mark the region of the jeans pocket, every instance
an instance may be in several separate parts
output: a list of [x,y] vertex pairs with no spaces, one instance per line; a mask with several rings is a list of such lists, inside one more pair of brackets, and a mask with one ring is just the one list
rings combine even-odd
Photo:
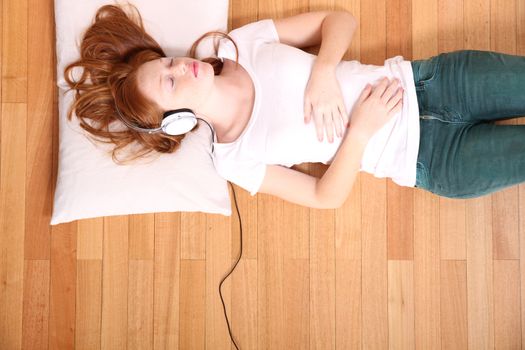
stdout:
[[418,63],[417,78],[416,85],[421,86],[429,83],[435,79],[439,75],[440,65],[442,55],[430,57],[432,58],[421,60],[414,61]]

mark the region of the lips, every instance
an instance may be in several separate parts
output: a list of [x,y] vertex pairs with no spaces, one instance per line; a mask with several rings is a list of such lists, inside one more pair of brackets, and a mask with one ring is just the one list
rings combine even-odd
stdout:
[[196,62],[194,62],[192,66],[193,67],[193,71],[196,78],[197,77],[198,67]]

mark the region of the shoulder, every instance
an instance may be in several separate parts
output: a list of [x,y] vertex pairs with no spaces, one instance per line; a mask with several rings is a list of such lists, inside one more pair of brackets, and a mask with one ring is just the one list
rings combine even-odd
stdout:
[[245,41],[249,41],[278,42],[279,38],[273,20],[269,18],[248,23],[241,26],[232,30],[228,33],[234,40]]

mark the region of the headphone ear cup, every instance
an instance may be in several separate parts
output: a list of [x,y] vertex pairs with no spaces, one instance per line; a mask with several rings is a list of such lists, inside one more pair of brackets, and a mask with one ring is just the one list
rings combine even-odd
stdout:
[[163,119],[161,125],[162,130],[167,134],[172,136],[181,135],[186,133],[192,130],[197,123],[197,119],[195,115],[191,109],[185,108],[180,109],[167,111],[163,115]]

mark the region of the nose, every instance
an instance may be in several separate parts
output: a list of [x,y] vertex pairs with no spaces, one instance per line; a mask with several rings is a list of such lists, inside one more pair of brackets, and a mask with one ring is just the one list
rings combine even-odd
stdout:
[[167,68],[169,72],[175,76],[185,77],[189,73],[193,74],[192,61],[189,62],[184,60],[178,60],[178,63],[176,58],[173,59],[173,62],[170,67],[169,59],[170,61],[171,59],[170,57],[168,60]]
[[177,71],[180,76],[185,76],[189,74],[193,74],[193,70],[192,65],[193,65],[193,61],[185,61],[181,60],[179,64],[177,66]]

